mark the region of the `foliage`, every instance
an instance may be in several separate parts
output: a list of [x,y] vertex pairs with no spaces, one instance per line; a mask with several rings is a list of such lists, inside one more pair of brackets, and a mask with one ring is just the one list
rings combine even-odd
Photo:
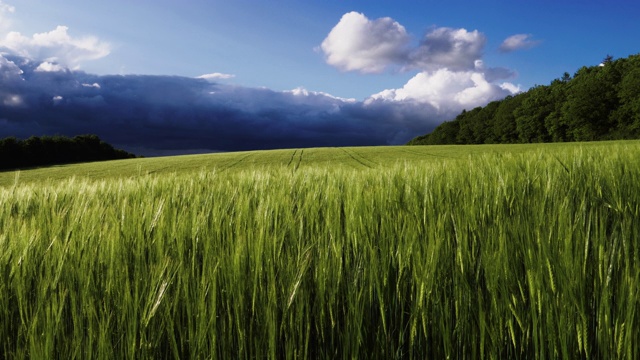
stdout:
[[[102,179],[84,177],[85,164],[65,167],[68,175],[75,169],[77,176],[54,182],[45,177],[25,183],[17,175],[13,184],[0,189],[0,358],[177,358],[284,358],[288,359],[365,358],[639,358],[638,330],[640,326],[640,186],[640,142],[610,142],[569,145],[521,146],[423,147],[374,150],[357,148],[296,150],[155,159],[138,159],[96,164],[108,168],[119,167],[120,176]],[[131,174],[130,167],[171,166],[170,159],[187,164],[193,159],[208,159],[215,165],[176,172]]]
[[626,58],[615,60],[609,54],[598,67],[583,67],[576,72],[573,78],[567,73],[547,86],[536,86],[526,92],[462,113],[452,121],[443,123],[430,134],[420,136],[410,141],[410,145],[514,143],[528,143],[568,141],[584,141],[640,138],[640,54]]
[[115,149],[110,145],[102,141],[95,135],[80,135],[72,138],[56,136],[31,137],[25,140],[21,140],[11,137],[0,140],[0,170],[61,164],[131,158],[135,156],[122,150]]

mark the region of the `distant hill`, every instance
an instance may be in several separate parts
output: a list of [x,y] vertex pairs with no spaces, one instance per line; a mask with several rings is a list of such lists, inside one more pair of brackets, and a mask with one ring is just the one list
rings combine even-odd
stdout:
[[132,158],[136,156],[125,151],[116,149],[111,145],[103,141],[97,135],[80,135],[72,138],[60,136],[31,137],[25,140],[21,140],[14,137],[5,138],[0,140],[0,170],[24,168],[61,164]]
[[453,120],[442,124],[429,134],[417,137],[410,141],[408,145],[520,143],[581,141],[628,139],[640,139],[640,53],[626,58],[614,60],[610,55],[598,66],[580,68],[572,77],[566,72],[562,78],[554,80],[548,86],[535,86],[526,92],[468,111],[464,111]]

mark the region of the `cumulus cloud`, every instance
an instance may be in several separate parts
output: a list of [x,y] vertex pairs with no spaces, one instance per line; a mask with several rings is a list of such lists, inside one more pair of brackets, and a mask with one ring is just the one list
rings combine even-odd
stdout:
[[538,45],[540,41],[532,39],[532,34],[517,34],[511,36],[504,40],[500,47],[500,51],[505,53],[524,49],[529,49]]
[[500,88],[509,92],[512,94],[517,94],[523,91],[520,85],[516,85],[511,83],[505,82],[501,84],[500,83]]
[[42,62],[35,70],[35,71],[42,72],[54,72],[65,71],[65,67],[61,66],[61,65],[48,62]]
[[444,27],[433,29],[425,35],[418,48],[411,52],[409,66],[424,69],[435,69],[446,68],[452,70],[467,70],[475,68],[475,62],[482,57],[486,39],[484,35],[476,30],[470,32],[465,29],[456,29]]
[[59,26],[52,31],[41,33],[37,33],[30,37],[25,36],[18,32],[13,31],[8,33],[3,39],[0,39],[0,48],[9,53],[31,59],[60,64],[69,68],[78,69],[81,62],[102,58],[108,55],[111,49],[110,45],[93,36],[73,37],[68,34],[68,27],[64,26]]
[[235,77],[235,75],[216,72],[217,73],[204,74],[197,77],[195,78],[211,81],[223,80],[230,79]]
[[451,70],[466,70],[473,69],[476,61],[481,59],[486,41],[486,37],[477,30],[471,31],[462,28],[458,29],[443,27],[431,29],[417,45],[410,45],[411,37],[402,25],[388,17],[371,20],[361,13],[351,12],[344,15],[323,41],[320,48],[324,53],[327,63],[344,71],[358,71],[364,73],[380,73],[391,67],[395,67],[406,70],[414,69],[427,70],[436,70],[442,68],[447,68]]
[[327,63],[344,71],[359,71],[365,73],[379,73],[392,64],[402,63],[407,54],[407,46],[410,38],[404,27],[392,19],[387,17],[374,20],[369,19],[361,13],[351,12],[344,15],[324,40],[321,45],[321,50],[325,53]]
[[418,44],[410,45],[410,36],[402,25],[390,18],[371,20],[359,13],[352,12],[344,15],[322,43],[321,50],[325,53],[327,63],[345,71],[358,71],[363,73],[380,72],[392,67],[404,70],[416,70],[420,71],[401,88],[385,90],[373,95],[364,102],[365,106],[389,106],[393,103],[401,107],[412,106],[422,107],[422,113],[432,119],[447,119],[453,117],[462,110],[484,105],[489,102],[520,92],[520,87],[509,82],[498,82],[516,77],[515,71],[504,68],[485,67],[482,57],[487,40],[484,34],[476,30],[470,31],[462,28],[434,27],[427,32]]
[[486,104],[491,101],[500,99],[513,94],[520,89],[516,86],[511,84],[502,86],[489,82],[485,74],[477,70],[469,71],[452,71],[444,68],[431,72],[421,72],[408,81],[402,88],[385,90],[370,97],[367,102],[379,100],[390,101],[412,101],[429,104],[437,112],[433,115],[446,115],[451,116],[457,114],[463,109],[469,109]]

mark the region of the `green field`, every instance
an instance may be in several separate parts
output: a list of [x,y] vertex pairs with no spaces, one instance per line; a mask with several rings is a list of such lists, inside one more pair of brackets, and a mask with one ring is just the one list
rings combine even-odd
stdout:
[[232,359],[263,358],[311,359],[475,358],[640,358],[640,141],[572,144],[298,149],[124,160],[0,173],[0,357],[43,359],[129,358]]
[[[325,169],[365,170],[375,168],[382,168],[399,163],[416,163],[420,166],[437,161],[460,159],[464,160],[468,158],[485,154],[516,154],[543,149],[555,152],[574,148],[575,144],[553,143],[544,145],[532,144],[512,145],[424,146],[410,146],[331,148],[294,149],[250,152],[241,152],[121,160],[83,164],[61,165],[29,170],[0,172],[0,186],[10,186],[16,183],[16,177],[19,183],[57,181],[73,177],[94,180],[118,179],[151,175],[167,175],[192,173],[201,171],[232,172],[245,170],[268,169],[293,170],[310,168]],[[584,148],[601,148],[617,142],[593,142],[580,144]]]

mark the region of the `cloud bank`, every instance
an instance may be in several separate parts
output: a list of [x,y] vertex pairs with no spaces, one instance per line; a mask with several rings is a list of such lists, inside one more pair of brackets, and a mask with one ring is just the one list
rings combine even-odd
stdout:
[[[32,136],[94,134],[119,147],[146,156],[209,151],[226,151],[331,146],[381,145],[402,144],[414,137],[430,131],[443,121],[451,119],[464,109],[469,109],[520,91],[517,86],[503,81],[514,76],[514,72],[503,68],[486,68],[481,59],[486,40],[481,32],[450,28],[433,28],[417,44],[411,45],[411,37],[402,25],[390,18],[371,20],[358,13],[348,13],[343,16],[321,44],[327,63],[343,71],[378,73],[391,69],[418,73],[401,88],[384,90],[362,101],[336,97],[330,94],[298,88],[287,91],[275,91],[264,88],[252,88],[222,83],[235,75],[215,72],[192,78],[175,76],[113,75],[100,76],[79,71],[81,63],[109,55],[110,45],[94,37],[72,37],[65,26],[29,37],[12,31],[0,40],[0,137],[14,136],[24,138]],[[13,10],[0,4],[0,17]]]
[[222,151],[329,146],[401,144],[420,134],[430,131],[443,121],[452,118],[464,108],[470,108],[510,92],[489,83],[484,77],[474,73],[453,73],[443,69],[431,75],[420,73],[403,88],[377,94],[363,101],[341,98],[300,88],[282,92],[261,88],[250,88],[212,82],[204,79],[169,76],[114,75],[100,76],[63,68],[58,64],[34,61],[23,57],[5,55],[0,57],[0,137],[15,136],[24,138],[35,135],[73,135],[94,133],[112,144],[146,155],[203,151]]
[[1,55],[0,60],[0,137],[15,136],[23,138],[35,135],[74,135],[88,133],[97,134],[106,141],[126,149],[135,149],[139,154],[148,155],[210,151],[226,151],[320,146],[377,145],[404,143],[413,137],[431,130],[450,115],[438,111],[430,105],[416,102],[398,102],[373,99],[365,103],[299,88],[280,92],[262,88],[252,88],[216,83],[204,79],[169,76],[113,75],[101,76],[70,70],[58,64],[34,61],[17,55]]

